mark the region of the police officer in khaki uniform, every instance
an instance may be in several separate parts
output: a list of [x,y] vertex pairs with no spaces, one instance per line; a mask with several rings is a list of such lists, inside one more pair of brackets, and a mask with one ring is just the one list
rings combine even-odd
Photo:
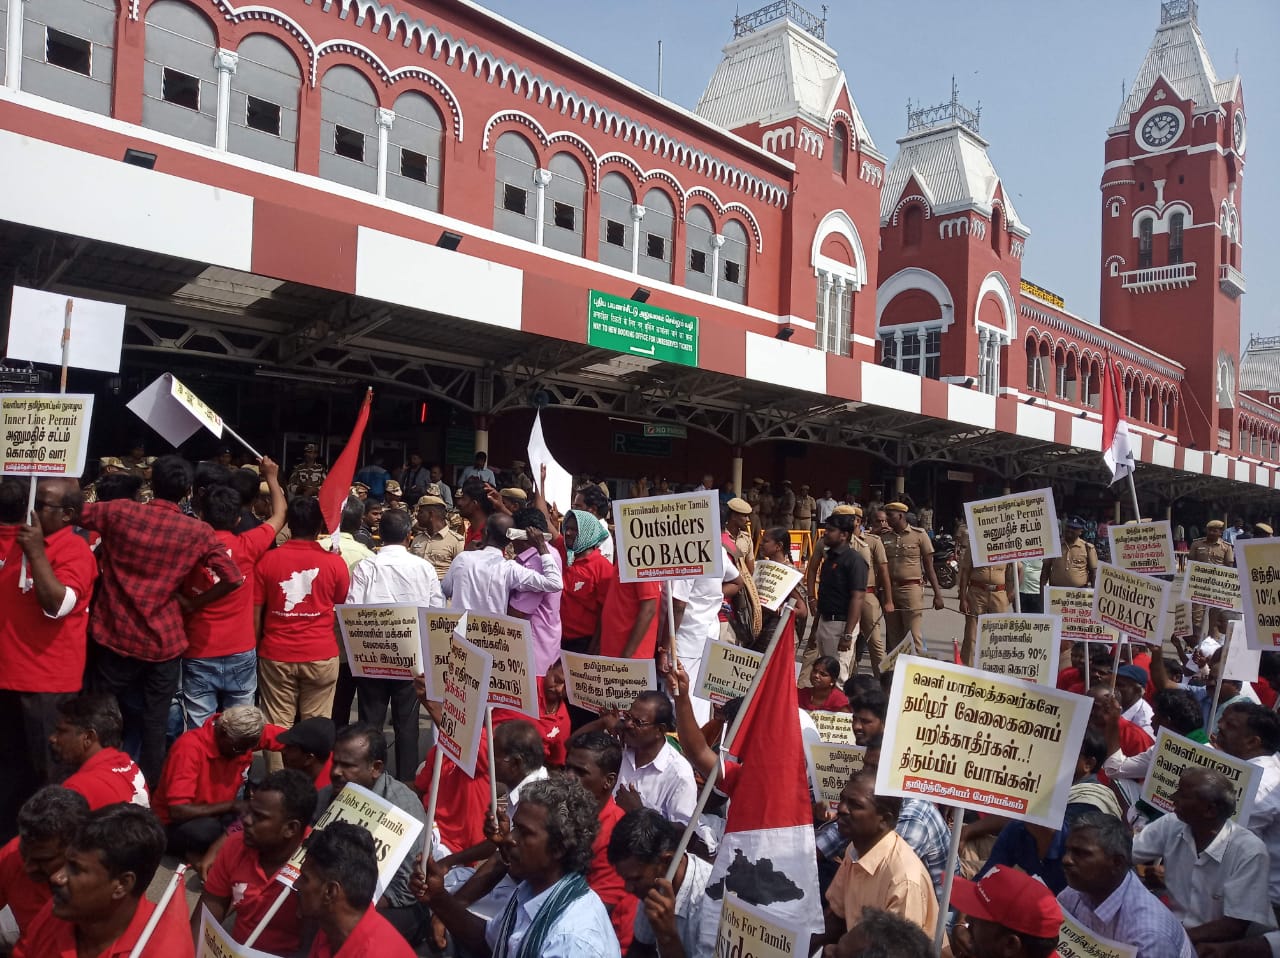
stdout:
[[[1092,586],[1098,563],[1097,554],[1094,546],[1082,538],[1081,534],[1087,524],[1080,516],[1071,516],[1065,522],[1061,556],[1046,561],[1041,578],[1041,592],[1044,597],[1049,586],[1083,588]],[[1048,608],[1047,598],[1043,607]]]
[[764,483],[762,478],[757,477],[753,481],[751,487],[745,491],[742,498],[750,505],[759,523],[760,519],[759,512],[759,508],[761,493]]
[[749,503],[741,498],[733,497],[726,504],[724,518],[724,534],[734,543],[730,553],[740,562],[739,569],[748,575],[753,575],[755,567],[755,550],[750,527],[751,508]]
[[[1226,524],[1221,520],[1212,520],[1205,524],[1205,537],[1192,541],[1188,551],[1188,561],[1201,562],[1224,566],[1235,566],[1235,560],[1233,546],[1221,538]],[[1214,609],[1209,621],[1210,633],[1216,638],[1221,638],[1227,632],[1227,619],[1224,610]],[[1193,625],[1196,635],[1200,636],[1203,623],[1205,606],[1193,603]]]
[[[849,545],[861,555],[868,566],[868,582],[859,623],[859,636],[855,647],[853,671],[857,670],[864,647],[869,651],[872,674],[879,677],[880,665],[886,651],[882,616],[895,611],[887,556],[882,539],[865,532],[863,522],[863,511],[859,505],[849,506],[855,518],[855,531]],[[847,507],[836,507],[836,512]]]
[[463,537],[449,527],[446,518],[446,506],[443,499],[436,495],[423,495],[416,504],[417,522],[421,530],[413,539],[408,549],[411,553],[430,562],[441,579],[446,574],[454,558],[463,551]]
[[778,522],[786,526],[789,530],[798,528],[795,523],[795,518],[797,498],[789,479],[784,479],[782,485],[782,491],[777,500],[775,508],[778,516]]
[[816,509],[816,501],[810,494],[810,486],[802,485],[796,498],[795,513],[795,529],[806,530],[816,537],[816,525],[815,521]]
[[499,496],[503,503],[512,514],[527,506],[527,495],[524,490],[518,487],[509,487],[499,490]]
[[961,658],[965,665],[972,666],[979,615],[1006,612],[1010,610],[1010,598],[1015,587],[1013,563],[1000,563],[983,567],[974,567],[971,541],[966,533],[960,546],[958,559],[959,573],[959,608],[965,616],[964,632],[961,649]]
[[327,471],[324,465],[318,461],[319,448],[315,443],[307,443],[303,449],[303,461],[292,470],[288,483],[288,491],[291,496],[300,495],[303,489],[313,489],[318,491],[324,481]]
[[407,509],[407,506],[403,499],[403,492],[399,481],[391,480],[386,483],[384,495],[384,502],[385,508],[392,509]]
[[928,535],[923,529],[909,525],[907,520],[908,506],[900,501],[884,505],[889,531],[881,536],[887,559],[892,588],[894,612],[885,614],[888,630],[888,645],[892,651],[910,632],[913,640],[912,652],[920,654],[926,651],[922,630],[924,603],[923,583],[927,580],[933,592],[933,609],[943,609],[944,605],[932,560],[933,547]]

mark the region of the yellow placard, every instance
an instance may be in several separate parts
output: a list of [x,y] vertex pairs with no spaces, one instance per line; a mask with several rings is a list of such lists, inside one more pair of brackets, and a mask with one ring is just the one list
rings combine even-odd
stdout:
[[231,936],[212,916],[206,907],[202,907],[200,924],[197,940],[196,958],[274,958],[270,954],[238,943]]
[[171,382],[171,395],[206,428],[210,430],[215,436],[221,437],[223,432],[223,420],[215,410],[202,400],[191,390],[170,373],[166,373]]
[[628,709],[639,693],[657,688],[656,664],[653,659],[638,659],[592,656],[564,651],[561,656],[564,666],[567,697],[571,704],[597,714],[612,709]]
[[83,475],[94,399],[92,395],[68,394],[0,393],[0,420],[3,424],[3,454],[0,458],[0,474],[47,477],[65,476],[76,477]]
[[1153,760],[1140,797],[1153,807],[1167,813],[1174,812],[1172,797],[1182,773],[1193,768],[1205,768],[1220,772],[1232,783],[1236,799],[1236,812],[1231,818],[1238,823],[1248,823],[1261,774],[1260,767],[1162,728],[1158,732]]
[[1182,598],[1197,604],[1230,611],[1242,611],[1242,593],[1239,572],[1235,566],[1221,566],[1210,563],[1191,561],[1187,565],[1187,570]]
[[410,680],[422,671],[418,607],[376,604],[367,605],[343,604],[335,607],[339,626],[347,652],[349,666],[353,677]]
[[1060,828],[1072,779],[1061,770],[1074,766],[1090,713],[1091,699],[965,667],[904,655],[895,672],[887,712],[894,719],[887,724],[876,786],[877,794],[922,798],[948,805],[1017,818],[1055,828]]
[[1100,936],[1085,928],[1064,912],[1057,951],[1058,958],[1136,958],[1137,947],[1120,943]]
[[771,611],[778,611],[786,599],[800,582],[802,575],[798,570],[791,566],[769,560],[757,560],[755,567],[754,578],[762,607]]
[[469,612],[466,621],[466,639],[493,657],[493,661],[488,693],[488,705],[517,710],[535,719],[540,716],[529,638],[529,621],[506,616]]
[[674,495],[614,501],[613,509],[616,558],[620,581],[625,582],[703,577],[720,578],[723,574],[724,549],[721,543],[719,496],[714,490]]
[[749,905],[729,891],[724,897],[715,948],[716,958],[796,958],[797,954],[803,954],[809,938],[807,930],[797,952],[800,930],[774,922],[764,911]]
[[1060,619],[1055,615],[1000,613],[979,615],[975,663],[980,670],[1044,685],[1054,685],[1057,677],[1060,642]]
[[1052,558],[1061,555],[1057,516],[1053,495],[1049,488],[965,503],[965,509],[972,563],[976,568],[1018,560]]
[[1118,642],[1120,635],[1118,630],[1103,625],[1093,619],[1093,606],[1094,590],[1089,588],[1063,587],[1050,586],[1047,590],[1048,612],[1061,618],[1061,639],[1075,641],[1098,641],[1112,643]]
[[839,803],[841,793],[852,774],[862,768],[865,760],[866,748],[862,746],[807,742],[808,762],[814,793],[818,801],[826,802],[830,809],[835,810]]
[[693,691],[694,695],[708,700],[717,705],[721,705],[735,698],[745,695],[763,660],[763,654],[732,644],[709,638],[705,646],[700,670]]
[[1100,563],[1097,572],[1097,582],[1094,592],[1093,616],[1096,621],[1119,630],[1133,640],[1158,646],[1163,643],[1167,634],[1165,627],[1169,582],[1121,569],[1106,563]]
[[427,698],[432,701],[442,701],[444,694],[444,680],[449,667],[452,637],[456,634],[465,636],[467,613],[419,607],[419,631],[422,641],[420,660],[424,672]]
[[814,710],[808,712],[823,742],[835,744],[854,744],[855,741],[851,714],[847,712],[840,712],[821,710]]
[[1173,573],[1176,569],[1169,521],[1164,520],[1128,525],[1109,525],[1108,530],[1111,549],[1111,563],[1120,568],[1148,575],[1160,575]]
[[1242,591],[1243,620],[1247,642],[1250,648],[1271,649],[1280,648],[1280,538],[1238,540],[1234,546],[1238,572],[1244,587]]
[[892,649],[887,652],[880,662],[880,671],[882,675],[893,670],[899,657],[912,651],[914,647],[914,640],[912,634],[909,633]]
[[483,726],[487,695],[493,662],[492,656],[463,639],[453,636],[451,640],[449,667],[445,677],[440,721],[437,727],[439,746],[446,755],[469,776],[474,777],[481,730]]

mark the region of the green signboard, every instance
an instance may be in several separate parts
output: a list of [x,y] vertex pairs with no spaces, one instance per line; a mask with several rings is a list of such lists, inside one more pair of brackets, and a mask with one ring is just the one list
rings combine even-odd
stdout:
[[613,350],[624,354],[647,357],[659,361],[696,367],[698,363],[698,318],[629,299],[591,290],[589,294],[587,344],[593,346]]
[[687,429],[683,424],[649,423],[643,425],[643,435],[647,437],[657,437],[687,439]]
[[617,454],[666,458],[670,456],[672,452],[671,440],[667,438],[656,438],[627,433],[613,432],[612,451]]

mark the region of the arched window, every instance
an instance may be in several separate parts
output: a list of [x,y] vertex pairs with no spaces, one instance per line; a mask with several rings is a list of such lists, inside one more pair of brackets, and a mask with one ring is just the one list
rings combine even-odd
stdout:
[[703,206],[690,206],[685,219],[686,233],[686,260],[684,283],[687,289],[711,295],[713,285],[712,278],[718,259],[713,248],[714,224],[709,213]]
[[500,232],[533,242],[537,236],[535,171],[539,166],[533,149],[524,137],[514,132],[506,132],[499,137],[494,148],[495,160],[495,173],[494,228]]
[[836,175],[842,177],[846,176],[849,148],[849,139],[847,129],[843,123],[836,123],[833,132],[832,154],[833,168]]
[[321,79],[321,133],[319,171],[320,177],[373,193],[377,188],[377,147],[378,137],[376,119],[377,103],[373,88],[365,77],[353,67],[342,65],[328,69]]
[[434,103],[422,93],[410,91],[400,95],[393,104],[394,120],[388,135],[386,192],[389,198],[439,212],[442,177],[441,157],[444,126],[442,118]]
[[743,305],[746,299],[748,243],[747,233],[742,224],[735,220],[726,220],[723,230],[724,243],[720,251],[720,267],[721,271],[718,287],[718,297]]
[[1047,392],[1048,357],[1047,344],[1041,352],[1041,344],[1033,337],[1029,337],[1026,344],[1027,362],[1027,388],[1034,392]]
[[1173,413],[1174,405],[1174,394],[1173,390],[1167,390],[1163,398],[1162,407],[1161,427],[1170,430],[1174,427]]
[[1235,372],[1233,359],[1221,350],[1218,362],[1217,377],[1217,404],[1223,408],[1235,408]]
[[[113,47],[116,29],[117,5],[113,0],[58,0],[60,1],[22,4],[25,23],[23,34],[23,50],[8,50],[6,55],[22,57],[21,86],[24,91],[96,113],[109,115],[111,111],[111,94],[114,65]],[[21,0],[7,0],[7,7]]]
[[577,160],[570,153],[560,152],[552,156],[547,164],[552,178],[545,191],[543,244],[552,249],[579,256],[584,256],[584,221],[586,194],[586,175]]
[[1169,233],[1169,254],[1168,261],[1170,265],[1181,264],[1184,260],[1183,246],[1184,214],[1180,213],[1174,213],[1170,220]]
[[674,240],[675,213],[673,203],[666,193],[654,187],[644,195],[643,204],[645,212],[640,224],[641,240],[639,251],[639,273],[650,278],[670,282],[672,278],[672,252]]
[[908,247],[918,247],[922,241],[924,214],[920,206],[913,204],[903,211],[903,246]]
[[1002,213],[999,208],[992,209],[991,224],[991,230],[990,241],[992,250],[999,256],[1002,251],[1002,236],[1004,223]]
[[295,168],[299,99],[301,75],[297,61],[280,41],[263,34],[254,34],[244,39],[237,51],[238,59],[235,72],[231,77],[231,96],[228,135],[228,150],[286,168]]
[[160,0],[149,8],[146,15],[145,55],[143,81],[142,126],[210,146],[215,143],[217,120],[217,72],[214,65],[216,36],[208,20],[194,8],[176,0]]
[[628,180],[621,173],[609,172],[602,177],[599,190],[600,218],[598,256],[600,263],[629,271],[633,269],[632,253],[635,242],[631,209],[635,202],[634,194]]
[[1125,416],[1130,417],[1136,416],[1137,384],[1135,378],[1127,372],[1124,377],[1125,407]]
[[1054,362],[1056,374],[1055,381],[1055,393],[1058,398],[1065,398],[1066,392],[1067,367],[1066,354],[1062,347],[1060,346],[1055,349],[1054,356]]
[[1155,384],[1150,381],[1144,382],[1143,395],[1143,412],[1142,416],[1143,420],[1150,423],[1154,422]]
[[1138,269],[1152,268],[1152,253],[1153,221],[1149,216],[1141,220],[1139,226],[1139,236]]

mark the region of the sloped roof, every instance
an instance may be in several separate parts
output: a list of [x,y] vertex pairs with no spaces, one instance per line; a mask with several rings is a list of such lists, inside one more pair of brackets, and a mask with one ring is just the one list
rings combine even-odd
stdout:
[[1269,337],[1261,339],[1251,339],[1240,360],[1239,379],[1239,390],[1244,391],[1261,391],[1269,393],[1280,393],[1280,337]]
[[[789,20],[785,19],[731,41],[724,49],[724,57],[711,78],[696,108],[698,115],[730,131],[751,123],[770,124],[798,116],[826,131],[840,91],[847,88],[846,77],[838,64],[834,50]],[[851,112],[859,143],[874,149],[874,144],[855,104]]]
[[[987,153],[987,142],[960,123],[954,122],[905,137],[897,141],[900,149],[887,172],[881,195],[881,218],[884,222],[890,217],[913,175],[928,195],[934,215],[972,208],[990,216],[994,194],[1000,179]],[[1006,189],[1003,200],[1007,226],[1025,237],[1031,231],[1020,219]]]
[[1141,107],[1159,77],[1163,76],[1181,98],[1194,100],[1196,113],[1216,108],[1222,100],[1217,74],[1210,59],[1194,16],[1187,16],[1159,25],[1141,67],[1117,115],[1116,126],[1124,126],[1129,123],[1131,115]]

